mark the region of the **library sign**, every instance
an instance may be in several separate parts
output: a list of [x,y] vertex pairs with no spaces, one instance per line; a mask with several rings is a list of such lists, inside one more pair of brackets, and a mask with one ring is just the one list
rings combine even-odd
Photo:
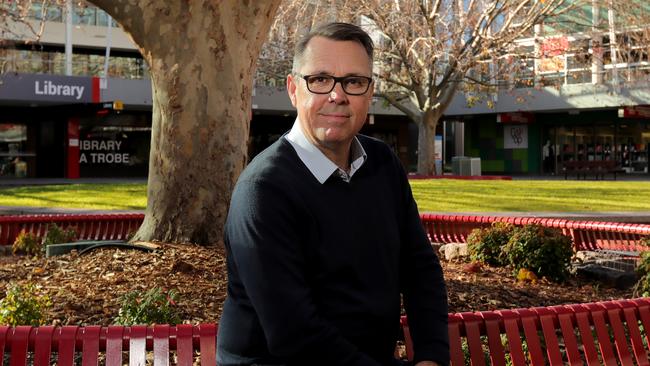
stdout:
[[38,74],[15,74],[11,73],[0,76],[0,99],[17,100],[24,100],[34,102],[84,103],[99,102],[99,89],[94,87],[94,78]]
[[79,161],[80,164],[129,164],[129,152],[122,152],[122,145],[123,141],[115,140],[80,140],[79,143],[80,152]]

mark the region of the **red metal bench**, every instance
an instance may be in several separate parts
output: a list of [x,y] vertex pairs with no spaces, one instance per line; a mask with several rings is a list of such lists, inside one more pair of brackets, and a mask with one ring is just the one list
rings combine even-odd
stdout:
[[[650,365],[647,329],[650,329],[650,299],[634,299],[536,308],[450,314],[448,327],[452,365],[506,365],[509,359],[513,366],[528,365],[538,366],[545,365]],[[27,326],[10,327],[0,326],[0,366],[8,355],[8,366],[34,365],[38,366],[63,365],[97,366],[100,360],[107,366],[122,366],[128,359],[129,365],[144,365],[152,360],[154,365],[191,365],[198,363],[212,366],[216,365],[216,324],[205,324],[200,326],[184,325],[173,326],[159,325],[150,327],[140,326],[33,327]],[[413,349],[407,318],[402,317],[407,358],[413,359]]]
[[23,230],[34,234],[40,237],[44,236],[50,223],[53,223],[64,229],[73,228],[77,231],[79,240],[123,240],[127,239],[128,235],[135,232],[140,226],[144,218],[144,214],[103,214],[99,215],[79,214],[54,214],[50,215],[22,215],[0,216],[0,245],[12,245],[19,233]]
[[[509,222],[516,225],[535,223],[545,226],[557,228],[573,238],[576,250],[594,250],[598,249],[636,251],[648,250],[645,246],[639,244],[640,239],[650,234],[650,225],[642,224],[584,221],[548,218],[465,215],[442,215],[425,213],[420,215],[422,222],[431,241],[439,243],[464,242],[473,229],[489,226],[492,222],[499,221]],[[36,215],[0,216],[0,245],[11,245],[22,229],[40,236],[44,235],[49,224],[54,223],[63,228],[74,227],[79,235],[78,240],[125,240],[129,234],[134,232],[138,229],[144,218],[144,214],[119,214],[87,215]]]
[[489,227],[493,222],[507,222],[515,225],[536,224],[559,229],[566,235],[570,236],[573,240],[575,250],[610,250],[633,251],[645,251],[649,249],[640,243],[641,239],[650,235],[650,225],[646,224],[570,220],[554,218],[465,215],[450,215],[428,214],[421,214],[422,222],[431,241],[438,243],[464,243],[473,229]]
[[44,366],[55,364],[61,366],[76,365],[80,362],[82,366],[97,366],[101,358],[106,366],[121,366],[127,362],[131,365],[145,365],[148,359],[153,359],[153,365],[167,366],[171,363],[184,366],[192,366],[198,359],[201,365],[216,366],[216,324],[205,324],[200,326],[186,325],[171,326],[167,325],[145,326],[111,326],[107,327],[91,326],[82,327],[72,326],[56,327],[48,326],[38,327],[22,326],[14,327],[0,326],[0,366],[3,366],[4,355],[9,354],[9,366],[23,366],[27,365]]
[[[650,329],[650,299],[633,299],[584,304],[568,305],[523,309],[449,314],[449,331],[452,366],[461,366],[469,364],[475,366],[490,365],[505,366],[510,359],[512,366],[529,365],[537,366],[548,365],[603,365],[607,366],[624,365],[650,365],[648,342],[648,329]],[[408,358],[413,359],[413,351],[407,319],[403,316],[402,321]]]

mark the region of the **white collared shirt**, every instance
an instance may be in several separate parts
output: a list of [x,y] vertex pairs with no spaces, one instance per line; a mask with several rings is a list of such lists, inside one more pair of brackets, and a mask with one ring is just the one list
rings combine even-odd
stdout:
[[346,182],[349,182],[354,173],[362,166],[367,157],[366,153],[358,139],[354,137],[350,150],[351,163],[349,173],[339,167],[333,162],[320,150],[305,137],[297,118],[290,132],[285,137],[296,151],[301,160],[318,181],[322,184],[334,173]]

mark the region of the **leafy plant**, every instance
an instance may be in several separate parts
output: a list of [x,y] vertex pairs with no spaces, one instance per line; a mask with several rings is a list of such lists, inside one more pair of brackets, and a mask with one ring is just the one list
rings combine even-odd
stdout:
[[22,325],[28,325],[37,326],[45,324],[47,310],[51,305],[51,299],[46,295],[39,295],[37,287],[33,284],[20,285],[16,284],[9,284],[4,298],[0,302],[0,325],[7,325],[11,326]]
[[[636,296],[646,297],[650,296],[650,251],[647,250],[640,253],[640,260],[638,266],[637,264],[636,272],[639,278],[639,279],[634,287],[633,293],[635,297]],[[646,237],[641,240],[641,244],[646,246],[650,246],[650,237]]]
[[44,247],[51,244],[56,244],[73,242],[78,238],[78,234],[74,228],[63,229],[58,226],[54,223],[49,223],[47,231],[45,236],[43,239],[43,245]]
[[12,246],[12,253],[15,254],[21,252],[25,253],[29,255],[37,255],[41,253],[43,248],[38,236],[23,229],[16,238]]
[[122,297],[118,316],[114,320],[115,324],[126,325],[140,325],[163,324],[177,324],[181,322],[179,314],[175,307],[178,295],[176,291],[172,290],[166,293],[160,287],[155,287],[143,293],[139,291],[133,291],[126,294]]
[[542,226],[541,225],[531,224],[515,229],[508,243],[503,249],[509,263],[517,273],[521,269],[526,269],[531,271],[540,277],[545,277],[556,282],[563,282],[568,277],[571,258],[573,255],[572,238],[562,234],[559,230]]
[[471,261],[479,261],[492,266],[506,266],[507,260],[502,253],[502,247],[508,243],[514,229],[514,225],[504,222],[495,222],[488,228],[476,229],[471,232],[467,239],[468,249]]

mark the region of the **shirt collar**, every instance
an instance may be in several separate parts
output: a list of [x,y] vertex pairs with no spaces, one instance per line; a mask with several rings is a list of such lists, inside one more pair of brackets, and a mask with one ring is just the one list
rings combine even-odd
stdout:
[[301,160],[318,181],[322,184],[335,172],[344,180],[349,182],[352,176],[363,164],[367,158],[367,154],[358,139],[354,137],[352,142],[350,154],[351,154],[351,165],[349,174],[341,169],[334,163],[321,151],[307,139],[303,132],[298,119],[296,119],[290,132],[285,137],[290,143],[296,151]]

